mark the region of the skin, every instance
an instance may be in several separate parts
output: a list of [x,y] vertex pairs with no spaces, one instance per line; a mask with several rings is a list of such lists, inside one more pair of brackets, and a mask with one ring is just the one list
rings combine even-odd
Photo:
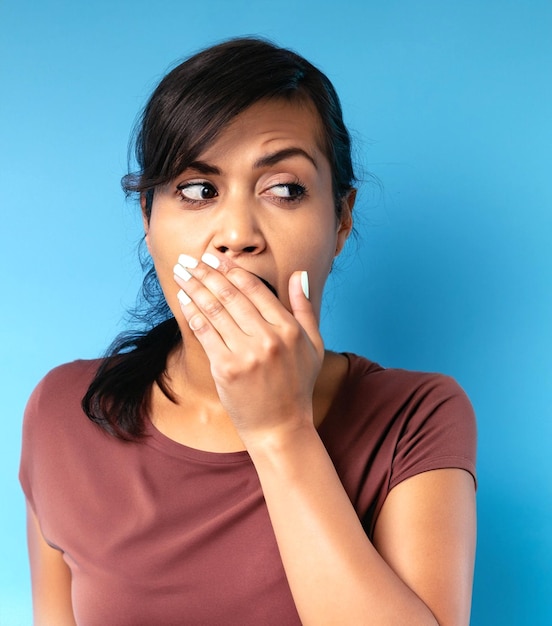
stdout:
[[[248,450],[258,473],[290,587],[303,624],[467,625],[469,620],[475,544],[475,502],[473,478],[465,471],[452,469],[427,472],[404,481],[390,492],[376,523],[374,543],[369,541],[316,431],[348,369],[345,358],[325,351],[318,327],[322,290],[334,257],[340,253],[350,231],[354,193],[343,198],[341,219],[336,218],[330,167],[322,147],[318,116],[310,106],[274,101],[255,104],[225,128],[195,166],[155,193],[150,220],[145,219],[146,239],[164,294],[179,324],[186,350],[176,349],[167,360],[167,376],[179,402],[173,404],[155,387],[151,398],[155,427],[178,442],[209,451]],[[40,543],[39,529],[31,522],[30,537],[34,603],[46,602],[50,570],[63,571],[64,561],[41,556],[51,548]],[[198,260],[197,267],[188,267],[187,281],[173,272],[181,252]],[[60,574],[59,606],[67,606],[66,579]],[[304,297],[299,272],[309,272],[310,299]],[[199,260],[206,251],[217,259],[217,269]],[[276,298],[256,276],[269,280],[280,296]],[[181,305],[177,295],[180,289],[186,294]]]
[[[340,252],[350,231],[353,194],[343,201],[343,218],[337,220],[331,186],[331,168],[320,146],[318,120],[311,107],[275,102],[255,106],[235,120],[201,158],[197,168],[191,168],[155,194],[151,218],[145,223],[147,243],[165,296],[180,325],[187,354],[174,353],[168,367],[172,387],[194,405],[199,407],[202,424],[216,423],[204,445],[216,450],[227,449],[226,437],[235,432],[229,449],[244,449],[245,430],[234,421],[238,420],[249,426],[262,426],[245,415],[243,398],[249,396],[250,385],[262,384],[268,394],[257,406],[251,398],[248,408],[251,415],[265,414],[267,421],[281,425],[281,415],[293,414],[300,403],[307,414],[312,411],[312,390],[324,360],[323,343],[317,328],[323,288],[335,256]],[[194,297],[204,308],[225,298],[227,310],[246,318],[244,329],[251,337],[244,336],[225,312],[218,319],[229,327],[227,337],[197,326],[203,319],[193,307],[183,313],[177,298],[178,287],[194,292]],[[206,252],[217,255],[221,265],[217,273],[202,262],[194,271],[195,280],[187,283],[174,277],[173,267],[181,252],[198,259]],[[232,394],[242,398],[239,408],[220,398],[227,392],[219,383],[220,376],[233,376],[231,371],[224,373],[220,370],[227,366],[238,373],[248,365],[234,361],[238,351],[260,379],[239,376],[232,382]],[[282,364],[277,370],[258,353],[259,343],[265,343],[268,351],[280,348]],[[305,300],[300,285],[299,270],[308,271],[311,302]],[[286,332],[304,335],[297,348],[287,349],[284,336]],[[288,391],[280,396],[286,405],[277,408],[268,390],[287,387]],[[191,428],[178,417],[163,416],[163,420],[175,430]],[[206,341],[216,350],[234,341],[233,361],[224,352],[210,353]],[[298,190],[286,186],[301,183],[308,191],[296,200],[285,196]],[[280,295],[278,300],[252,273],[269,281]],[[344,358],[335,356],[328,358],[332,368],[345,368]],[[218,195],[210,200],[195,202],[202,189]],[[278,162],[258,167],[258,161],[269,156]],[[302,386],[292,394],[289,379]],[[205,174],[216,167],[220,174]],[[279,370],[283,380],[274,380]],[[266,403],[275,407],[267,412]],[[298,325],[294,315],[302,318]]]
[[77,626],[74,618],[71,599],[71,573],[63,558],[62,553],[48,545],[44,539],[36,517],[30,506],[27,504],[27,535],[31,572],[33,608],[33,622],[35,626]]

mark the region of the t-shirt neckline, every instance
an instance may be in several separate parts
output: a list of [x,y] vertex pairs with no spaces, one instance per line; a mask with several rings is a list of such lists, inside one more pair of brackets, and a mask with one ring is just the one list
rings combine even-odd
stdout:
[[[236,463],[252,463],[249,453],[245,450],[226,452],[215,452],[192,447],[178,442],[163,434],[148,417],[145,426],[145,437],[144,442],[154,448],[164,453],[177,458],[188,459],[200,462],[222,465]],[[343,409],[343,402],[347,401],[346,390],[350,381],[354,375],[355,367],[355,355],[348,353],[342,353],[348,360],[348,370],[337,391],[332,401],[325,417],[318,427],[318,432],[322,437],[322,432],[327,430],[335,418]]]

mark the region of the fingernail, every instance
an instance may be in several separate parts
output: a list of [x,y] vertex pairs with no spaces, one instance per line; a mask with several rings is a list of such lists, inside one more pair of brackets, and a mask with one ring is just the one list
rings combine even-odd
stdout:
[[220,266],[220,262],[218,258],[212,254],[208,253],[206,253],[202,255],[201,259],[204,263],[213,268],[216,269]]
[[306,298],[309,299],[309,280],[307,271],[302,271],[301,274],[301,284],[302,290]]
[[181,254],[178,259],[179,264],[187,268],[193,269],[197,267],[198,263],[198,261],[194,258],[190,256],[185,254]]
[[177,297],[179,301],[182,306],[185,306],[191,302],[191,298],[182,290],[178,290]]
[[173,269],[174,274],[180,278],[185,281],[188,281],[192,276],[188,271],[179,264],[176,264]]

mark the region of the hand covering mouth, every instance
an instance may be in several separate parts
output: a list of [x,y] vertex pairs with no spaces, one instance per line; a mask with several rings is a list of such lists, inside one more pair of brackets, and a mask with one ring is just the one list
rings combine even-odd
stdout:
[[261,280],[266,287],[278,298],[279,297],[276,288],[270,283],[266,280],[260,276],[255,274],[255,276]]

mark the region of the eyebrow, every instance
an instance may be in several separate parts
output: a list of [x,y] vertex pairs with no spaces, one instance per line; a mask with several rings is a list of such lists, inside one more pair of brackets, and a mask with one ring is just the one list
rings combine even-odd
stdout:
[[316,169],[318,169],[317,163],[311,155],[300,147],[289,147],[267,155],[260,158],[254,163],[254,168],[258,168],[269,167],[289,158],[296,156],[302,156],[311,162]]
[[192,161],[186,169],[192,169],[202,174],[207,175],[221,175],[221,170],[217,167],[206,162],[202,161]]
[[[253,163],[253,169],[259,169],[275,165],[284,160],[297,156],[302,156],[312,163],[315,168],[318,169],[318,165],[312,156],[307,152],[301,148],[297,147],[289,147],[261,157]],[[204,161],[196,160],[189,164],[186,169],[192,169],[204,175],[221,175],[222,171],[217,167]]]

